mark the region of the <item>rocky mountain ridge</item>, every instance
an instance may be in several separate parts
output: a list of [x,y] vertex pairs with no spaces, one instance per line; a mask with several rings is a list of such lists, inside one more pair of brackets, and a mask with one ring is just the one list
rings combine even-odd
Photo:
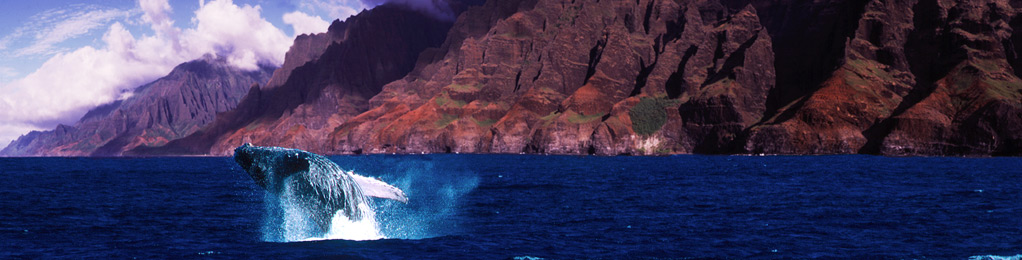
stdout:
[[996,1],[816,1],[810,4],[793,1],[494,1],[463,14],[452,30],[489,23],[488,29],[458,40],[443,59],[418,68],[406,77],[385,86],[383,92],[370,101],[376,107],[351,119],[331,134],[327,153],[414,153],[421,152],[595,154],[599,155],[701,153],[836,154],[859,153],[898,155],[1019,155],[1022,82],[1010,63],[1016,62],[1018,3]]
[[31,132],[14,141],[0,152],[3,156],[121,156],[123,151],[138,147],[165,145],[168,141],[188,136],[214,120],[216,114],[233,109],[250,87],[268,80],[274,68],[264,67],[255,71],[243,71],[229,64],[225,59],[208,55],[203,58],[178,65],[166,76],[134,90],[131,97],[92,109],[74,125],[59,125],[54,130]]
[[300,148],[323,154],[397,153],[542,153],[550,154],[645,155],[689,153],[720,154],[763,154],[1022,155],[1022,17],[1022,2],[1001,0],[820,0],[816,1],[678,0],[599,1],[595,0],[491,0],[484,3],[449,1],[459,18],[452,22],[439,20],[398,5],[384,5],[332,25],[328,33],[298,37],[284,64],[263,87],[252,88],[238,106],[186,137],[153,146],[136,146],[125,155],[194,154],[225,155],[242,143]]
[[[264,87],[252,89],[234,110],[224,113],[204,129],[191,136],[173,141],[162,147],[142,147],[126,152],[131,155],[206,154],[211,151],[215,154],[229,154],[239,143],[270,144],[322,152],[327,145],[323,140],[335,127],[370,108],[369,99],[379,93],[382,86],[405,75],[414,68],[421,53],[428,53],[442,44],[451,25],[450,21],[439,20],[433,16],[397,4],[385,4],[359,14],[345,21],[335,21],[326,33],[299,37],[287,54],[284,65]],[[452,4],[454,10],[464,10],[459,4]]]

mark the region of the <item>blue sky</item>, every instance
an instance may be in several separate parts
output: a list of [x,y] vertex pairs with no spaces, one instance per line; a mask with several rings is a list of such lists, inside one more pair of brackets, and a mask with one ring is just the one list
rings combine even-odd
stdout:
[[[36,1],[6,1],[0,5],[0,35],[11,36],[20,28],[29,30],[33,27],[42,27],[59,23],[58,18],[65,18],[77,11],[94,12],[92,13],[107,11],[108,16],[99,18],[94,26],[77,35],[62,40],[44,50],[27,49],[37,42],[30,34],[11,38],[9,43],[0,42],[0,47],[8,45],[0,54],[0,82],[6,82],[33,71],[55,52],[71,50],[90,45],[95,46],[102,45],[101,37],[107,27],[115,21],[121,21],[130,32],[137,34],[153,34],[153,30],[147,25],[136,22],[128,22],[132,18],[139,18],[142,14],[137,0],[88,1],[38,0]],[[233,4],[259,6],[262,12],[262,17],[288,34],[293,35],[295,30],[289,25],[284,23],[283,15],[290,12],[299,11],[329,21],[340,18],[365,7],[357,0],[338,1],[257,0],[234,0]],[[201,3],[197,0],[189,1],[168,1],[172,8],[172,17],[177,28],[190,27],[191,19]],[[54,12],[68,12],[61,15]]]
[[176,65],[211,53],[225,57],[233,64],[241,68],[255,68],[260,64],[279,65],[296,34],[326,31],[329,21],[348,17],[378,1],[350,0],[111,0],[72,1],[36,0],[32,1],[3,1],[0,5],[0,149],[19,136],[33,130],[50,130],[58,124],[72,124],[92,107],[127,97],[133,88],[167,74]]

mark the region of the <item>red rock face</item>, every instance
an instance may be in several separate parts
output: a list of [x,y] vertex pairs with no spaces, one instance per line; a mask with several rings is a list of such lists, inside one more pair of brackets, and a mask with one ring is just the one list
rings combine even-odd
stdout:
[[250,86],[268,80],[273,68],[266,68],[256,71],[242,71],[232,67],[225,60],[207,57],[202,59],[178,65],[169,75],[136,89],[132,97],[96,108],[85,115],[79,122],[72,126],[61,125],[52,131],[34,132],[20,138],[3,150],[0,154],[12,156],[116,156],[137,147],[156,146],[164,145],[170,140],[181,138],[198,131],[201,127],[213,121],[217,114],[234,108]]
[[[910,40],[906,37],[913,29],[911,3],[904,2],[858,1],[832,1],[818,6],[797,8],[810,10],[809,19],[819,19],[830,22],[829,39],[817,34],[828,31],[826,27],[811,27],[809,35],[786,34],[778,43],[782,45],[777,53],[787,52],[786,60],[777,63],[779,73],[778,84],[769,101],[774,108],[768,110],[763,122],[749,129],[742,151],[754,153],[808,154],[858,153],[868,141],[863,132],[891,113],[914,83],[904,50]],[[798,39],[814,39],[824,44],[807,47],[822,55],[815,57],[807,53],[798,53]],[[810,59],[811,63],[801,65],[793,63],[800,58]],[[780,7],[763,7],[774,10]],[[833,38],[835,34],[845,38]]]
[[[581,154],[742,153],[822,154],[837,153],[926,154],[1018,154],[1017,136],[1019,79],[1007,62],[1018,62],[1012,27],[1022,24],[1012,6],[1003,1],[823,1],[818,3],[715,1],[690,2],[664,1],[573,1],[504,1],[493,2],[463,15],[453,30],[491,21],[486,34],[473,34],[447,42],[450,51],[444,59],[416,69],[421,72],[385,86],[383,94],[374,98],[380,109],[363,115],[330,136],[338,152],[469,152]],[[643,98],[659,99],[666,115],[659,129],[651,133],[636,133],[635,109]],[[930,103],[948,104],[953,108],[923,109]],[[958,83],[957,92],[942,94],[942,90]],[[934,119],[938,122],[914,121],[905,117]],[[936,99],[943,94],[956,99]]]
[[932,57],[933,63],[941,65],[928,75],[936,82],[928,82],[925,88],[910,94],[906,99],[918,102],[892,117],[890,133],[881,140],[879,149],[882,153],[899,155],[912,154],[941,155],[945,154],[964,155],[1020,154],[1020,122],[1022,118],[1022,86],[1004,54],[1011,45],[1013,30],[1009,24],[1012,18],[1011,7],[1005,3],[994,1],[957,1],[944,3],[924,8],[938,11],[932,19],[937,23],[930,35],[946,42],[944,46],[936,46],[938,55]]
[[1004,1],[896,1],[884,3],[873,1],[866,5],[854,35],[848,41],[841,65],[817,90],[779,110],[775,117],[751,129],[746,150],[755,153],[817,154],[822,153],[876,153],[894,155],[967,155],[1018,154],[1018,136],[1012,129],[1018,128],[1021,83],[1011,69],[1006,48],[1013,48],[1010,20],[1018,14]]
[[[624,1],[578,1],[571,3],[548,1],[492,1],[461,16],[446,43],[447,55],[438,61],[419,67],[408,77],[385,86],[383,92],[371,100],[380,107],[347,122],[331,136],[331,143],[337,144],[335,152],[407,153],[412,152],[465,152],[587,154],[645,154],[691,152],[704,145],[708,151],[726,148],[745,127],[757,121],[765,108],[765,99],[774,82],[770,38],[752,6],[724,16],[725,8],[718,4],[647,1],[639,3]],[[658,109],[666,115],[661,128],[652,133],[635,134],[628,113],[641,97],[665,100]],[[721,12],[720,18],[704,19],[703,12]],[[720,140],[703,142],[709,135]]]
[[682,1],[655,0],[615,1],[500,0],[468,8],[452,24],[436,23],[413,13],[394,15],[400,8],[378,8],[343,23],[335,23],[328,34],[299,37],[285,63],[266,87],[252,89],[240,106],[195,134],[154,150],[164,153],[225,154],[242,142],[299,148],[327,154],[364,153],[485,153],[616,154],[735,153],[808,154],[860,153],[902,155],[1019,155],[1022,123],[1022,54],[1020,4],[999,0],[896,0],[754,1],[732,0]]

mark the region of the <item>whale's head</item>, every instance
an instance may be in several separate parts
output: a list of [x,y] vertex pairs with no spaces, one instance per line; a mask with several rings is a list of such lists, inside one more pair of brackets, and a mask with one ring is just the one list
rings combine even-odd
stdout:
[[268,190],[273,190],[273,187],[283,179],[296,173],[304,171],[308,171],[309,165],[307,152],[299,150],[274,147],[263,147],[255,146],[248,143],[236,148],[234,154],[234,159],[253,179],[258,185]]

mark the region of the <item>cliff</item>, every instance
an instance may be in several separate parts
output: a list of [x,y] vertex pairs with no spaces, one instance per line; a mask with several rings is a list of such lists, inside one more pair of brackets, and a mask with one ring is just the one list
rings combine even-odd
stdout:
[[[689,153],[702,146],[724,146],[713,139],[725,141],[756,121],[763,112],[767,92],[774,84],[773,56],[769,34],[760,26],[756,10],[750,7],[725,16],[726,7],[715,3],[678,3],[671,1],[637,3],[629,1],[577,1],[573,3],[550,1],[492,1],[461,16],[453,31],[460,31],[463,37],[453,39],[447,55],[436,62],[421,67],[406,78],[387,85],[382,93],[371,100],[376,108],[349,121],[331,135],[331,143],[337,144],[336,152],[406,153],[411,152],[467,152],[585,154],[653,154],[658,152]],[[490,25],[474,31],[470,25]],[[644,131],[636,132],[636,127],[646,127]]]
[[1019,155],[1022,85],[1018,71],[1019,26],[1018,3],[1003,1],[693,1],[493,1],[462,15],[452,30],[465,37],[448,39],[447,56],[418,68],[403,79],[384,86],[383,92],[369,101],[375,108],[350,120],[329,135],[335,153],[409,153],[426,152],[596,154],[751,153],[788,154],[836,154],[859,153],[898,155]]
[[[265,87],[252,89],[234,110],[225,113],[204,129],[192,135],[155,148],[141,147],[127,154],[228,154],[238,145],[246,142],[298,148],[324,154],[328,144],[322,141],[335,127],[370,108],[368,100],[380,92],[383,85],[404,76],[414,68],[420,53],[428,53],[443,43],[452,23],[400,5],[385,4],[359,14],[344,21],[335,21],[326,33],[299,37],[286,56],[285,62]],[[463,10],[465,6],[453,3],[452,10]]]
[[98,107],[90,111],[72,126],[60,125],[49,131],[35,131],[20,137],[0,152],[3,156],[119,156],[124,151],[139,147],[164,145],[169,141],[190,135],[214,119],[217,113],[227,111],[235,107],[250,87],[268,80],[273,68],[265,68],[255,71],[243,71],[230,66],[225,59],[209,57],[181,64],[164,77],[135,89],[131,97]]
[[779,88],[778,92],[805,93],[798,97],[778,97],[789,102],[761,124],[750,129],[744,151],[756,153],[862,153],[896,155],[1019,155],[1019,121],[1022,116],[1022,83],[1017,70],[1018,24],[1018,2],[998,1],[865,1],[856,4],[862,8],[854,15],[845,39],[835,60],[833,69],[808,89]]
[[383,5],[342,22],[337,20],[327,33],[300,37],[265,87],[251,89],[237,107],[191,135],[160,146],[138,146],[127,154],[228,154],[232,148],[246,142],[264,146],[286,146],[328,154],[393,153],[546,153],[550,154],[647,155],[687,153],[951,155],[1022,155],[1022,24],[1022,2],[1002,0],[820,0],[816,1],[672,0],[601,1],[595,0],[493,0],[482,3],[450,1],[458,19],[446,22],[396,4]]

